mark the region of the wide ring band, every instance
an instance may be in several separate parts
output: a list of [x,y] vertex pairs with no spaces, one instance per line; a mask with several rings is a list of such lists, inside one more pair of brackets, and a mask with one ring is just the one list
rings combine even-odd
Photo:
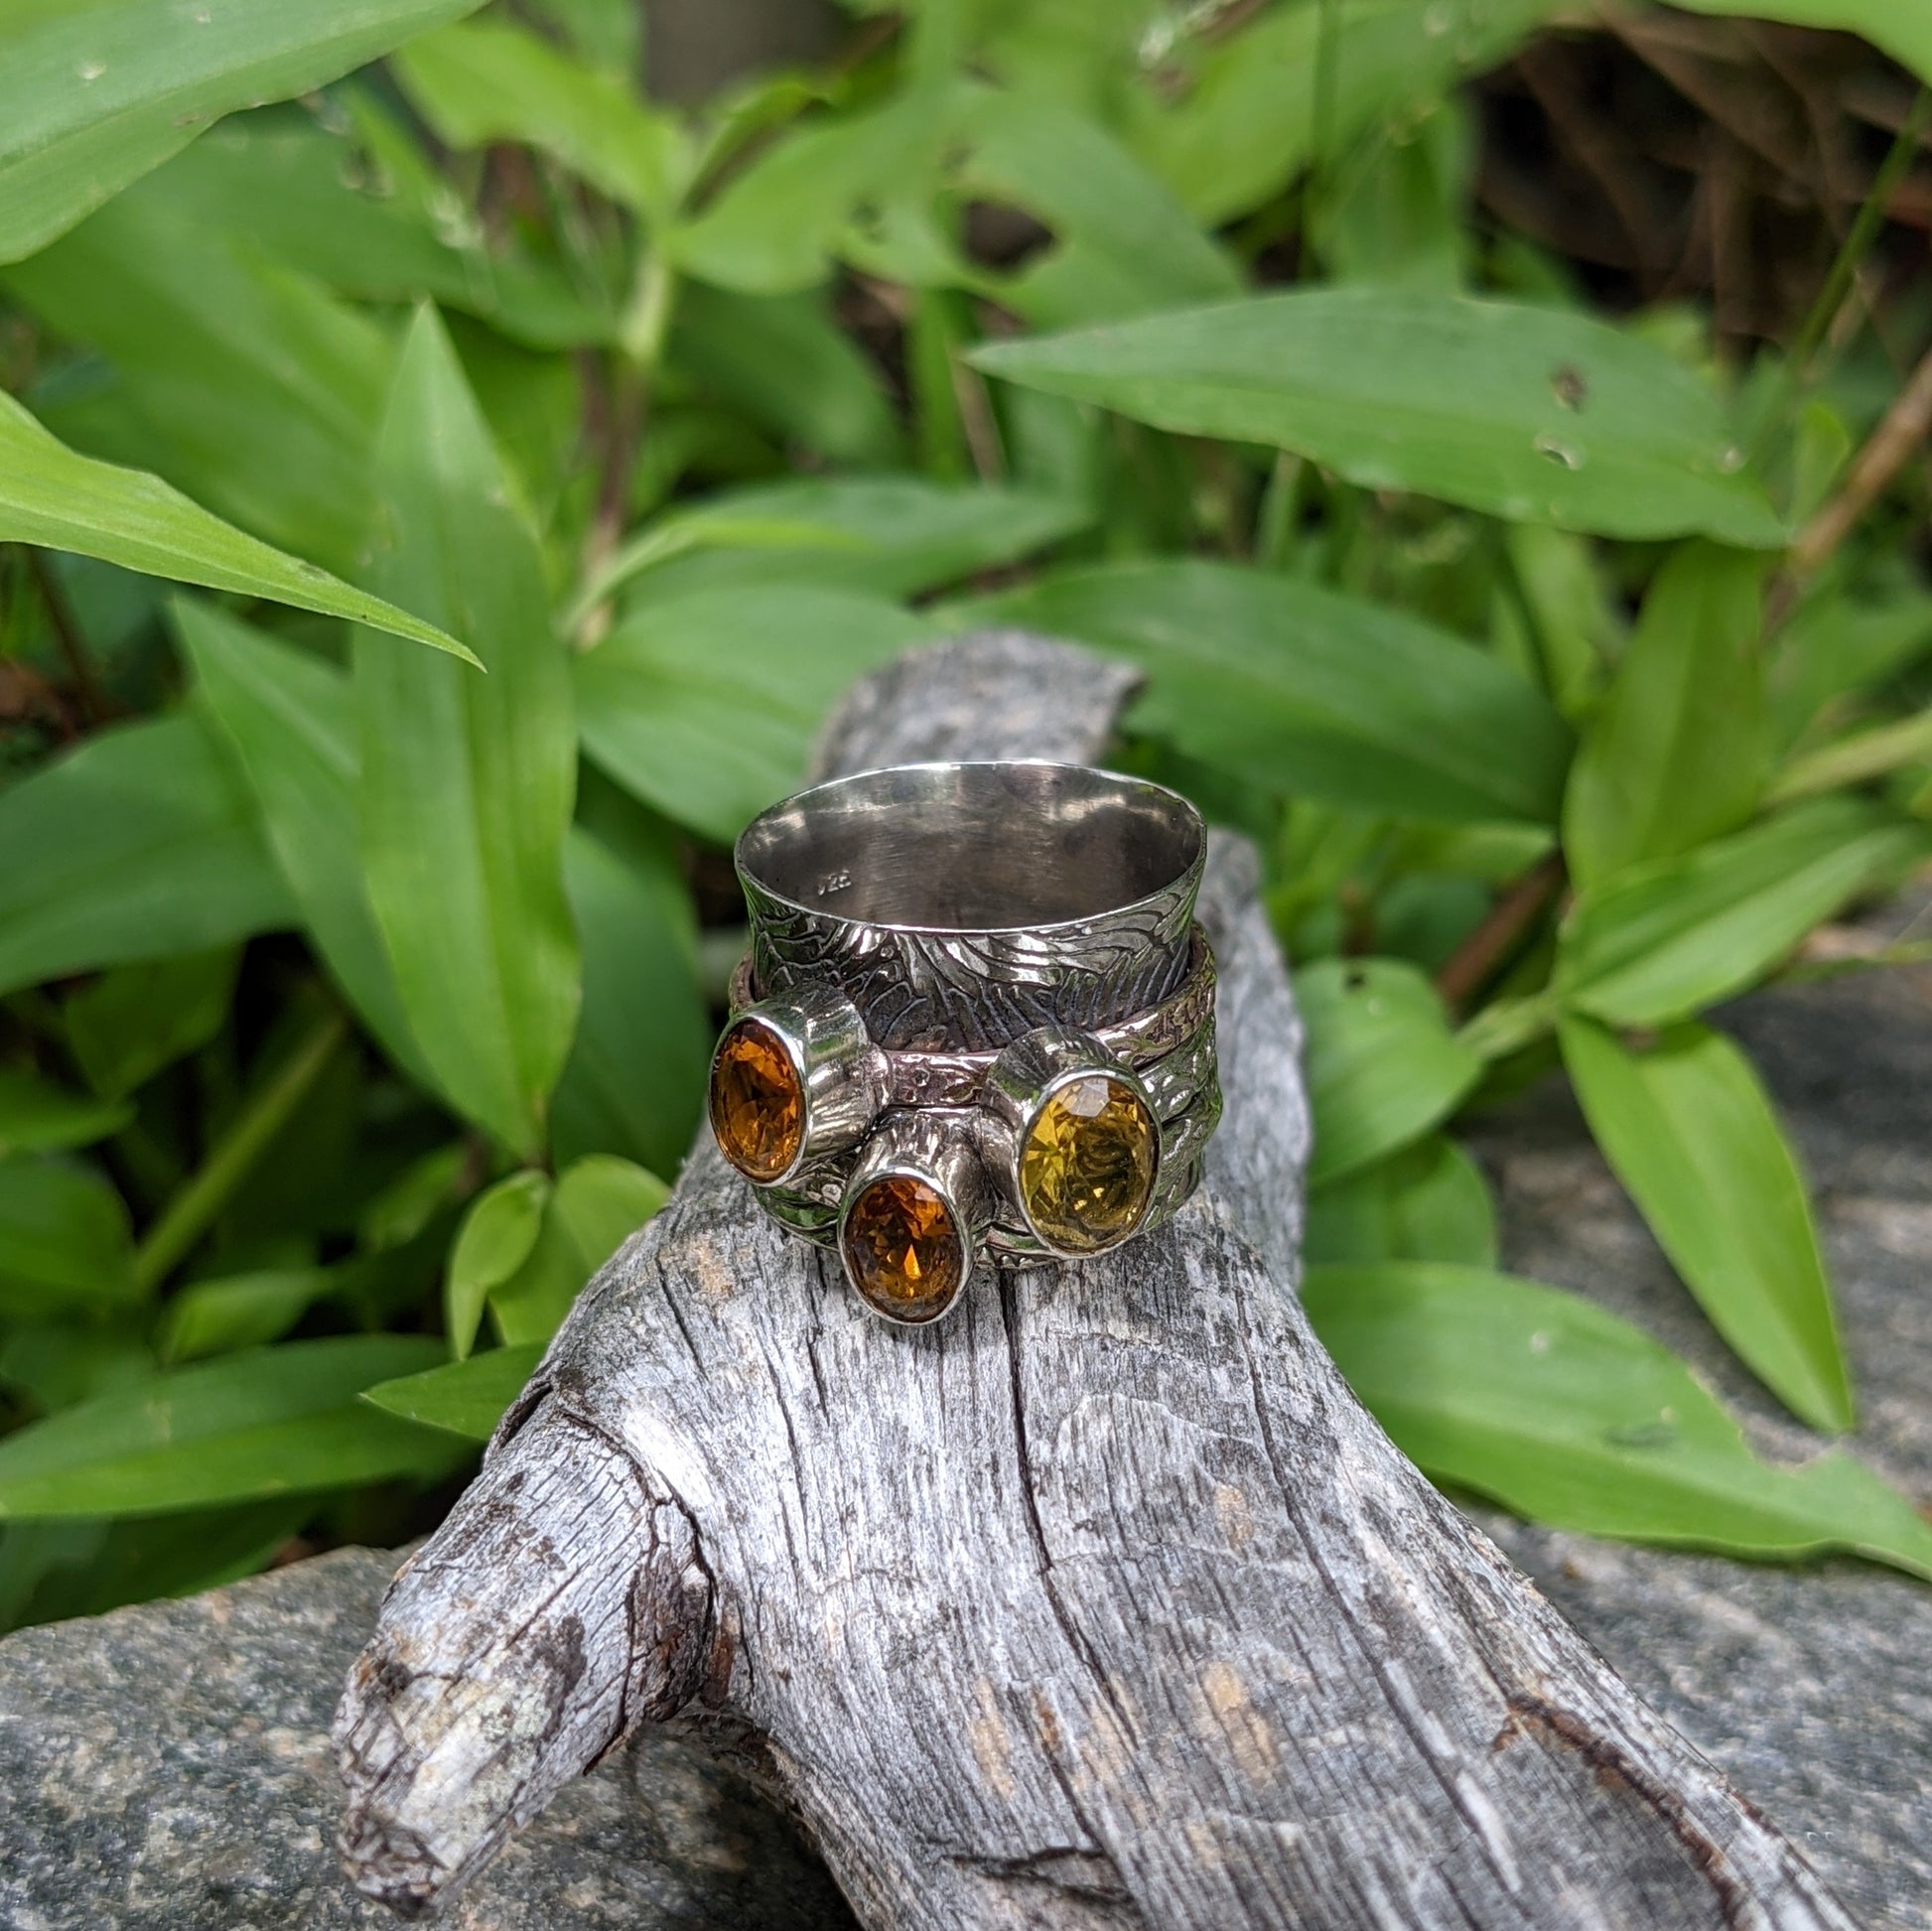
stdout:
[[761,1207],[789,1231],[838,1249],[848,1279],[870,1310],[901,1324],[924,1324],[947,1311],[982,1261],[1006,1268],[1095,1255],[1160,1225],[1192,1191],[1221,1107],[1214,1052],[1212,953],[1192,916],[1205,843],[1198,814],[1167,788],[1087,767],[1026,762],[898,766],[817,786],[761,814],[740,838],[736,857],[751,915],[752,946],[732,985],[732,1012],[713,1058],[709,1112],[720,1150],[755,1184]]

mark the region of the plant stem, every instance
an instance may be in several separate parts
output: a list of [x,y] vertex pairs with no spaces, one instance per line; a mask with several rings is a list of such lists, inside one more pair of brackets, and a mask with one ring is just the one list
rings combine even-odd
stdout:
[[1299,273],[1306,278],[1314,253],[1314,232],[1320,217],[1322,201],[1328,186],[1334,140],[1339,52],[1340,0],[1316,0],[1319,7],[1313,80],[1311,151],[1305,185]]
[[1857,214],[1793,345],[1788,361],[1789,378],[1794,387],[1802,386],[1810,361],[1825,339],[1888,213],[1893,195],[1932,120],[1932,89],[1921,88]]
[[1546,906],[1558,896],[1566,876],[1562,854],[1552,851],[1512,882],[1480,922],[1437,972],[1435,983],[1445,1002],[1454,1010],[1469,1000],[1504,962]]
[[66,663],[83,719],[90,724],[100,723],[111,709],[97,680],[82,632],[43,551],[33,544],[23,545],[26,562]]
[[240,1111],[201,1167],[178,1191],[138,1245],[133,1262],[134,1279],[142,1294],[152,1293],[207,1232],[277,1134],[309,1094],[349,1032],[345,1016],[332,1004],[264,1083],[245,1099]]
[[1801,578],[1815,573],[1830,557],[1932,430],[1932,350],[1927,351],[1850,466],[1844,483],[1805,526],[1791,546],[1786,564],[1790,577]]

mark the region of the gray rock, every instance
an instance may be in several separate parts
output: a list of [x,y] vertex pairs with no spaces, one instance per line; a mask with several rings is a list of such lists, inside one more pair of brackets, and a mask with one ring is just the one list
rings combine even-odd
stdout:
[[[1794,1568],[1632,1548],[1532,1527],[1483,1509],[1481,1524],[1652,1705],[1717,1760],[1808,1857],[1842,1900],[1874,1931],[1919,1931],[1932,1922],[1932,1586],[1851,1559]],[[1815,1186],[1863,1417],[1852,1449],[1914,1497],[1932,1497],[1932,1299],[1925,1276],[1932,1245],[1932,972],[1899,970],[1754,996],[1720,1017],[1761,1068]],[[1479,1126],[1473,1146],[1499,1186],[1505,1259],[1515,1271],[1588,1294],[1682,1352],[1742,1418],[1757,1448],[1773,1458],[1800,1460],[1821,1446],[1731,1356],[1681,1285],[1595,1151],[1568,1090],[1555,1080]]]
[[[9,1931],[212,1931],[216,1928],[393,1926],[389,1912],[358,1897],[343,1879],[335,1842],[343,1799],[328,1727],[347,1665],[366,1637],[397,1557],[348,1549],[195,1598],[21,1631],[0,1645],[0,1925]],[[462,1931],[848,1931],[854,1921],[830,1879],[780,1815],[691,1743],[658,1730],[562,1794],[448,1917]]]
[[[7,1931],[392,1923],[341,1881],[333,1843],[341,1795],[326,1730],[345,1668],[370,1629],[393,1557],[348,1550],[205,1596],[13,1635],[0,1645],[0,1923]],[[1872,1931],[1908,1931],[1932,1920],[1932,1589],[1865,1564],[1836,1562],[1795,1570],[1624,1547],[1528,1527],[1482,1510],[1482,1524],[1633,1684],[1759,1802]],[[1857,1450],[1915,1494],[1932,1491],[1932,1303],[1923,1278],[1932,1243],[1932,1165],[1925,1152],[1932,1073],[1932,974],[1897,973],[1757,997],[1725,1017],[1758,1055],[1815,1179],[1864,1407]],[[844,1928],[853,1922],[826,1875],[749,1786],[683,1739],[653,1732],[561,1795],[454,1911],[451,1922],[474,1930],[587,1931],[606,1926]],[[1566,1094],[1551,1085],[1479,1125],[1475,1146],[1501,1187],[1506,1257],[1516,1270],[1590,1293],[1687,1353],[1742,1415],[1765,1452],[1796,1456],[1815,1448],[1717,1341],[1602,1166]]]

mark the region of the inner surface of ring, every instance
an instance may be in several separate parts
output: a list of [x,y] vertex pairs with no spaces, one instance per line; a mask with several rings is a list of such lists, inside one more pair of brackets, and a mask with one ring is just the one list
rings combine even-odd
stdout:
[[813,788],[754,820],[739,843],[738,861],[749,880],[784,900],[834,916],[872,924],[933,930],[1002,930],[1088,918],[1136,903],[1176,884],[1201,858],[1201,821],[1183,799],[1160,786],[1077,765],[1015,762],[902,767],[860,774]]

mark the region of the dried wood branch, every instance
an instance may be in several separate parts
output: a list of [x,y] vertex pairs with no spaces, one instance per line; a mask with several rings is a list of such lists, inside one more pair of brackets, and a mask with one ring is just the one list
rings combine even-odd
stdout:
[[[548,1796],[647,1720],[695,1724],[758,1765],[804,1821],[867,1924],[925,1928],[1346,1926],[1849,1927],[1800,1857],[1620,1680],[1386,1440],[1315,1342],[1294,1300],[1308,1132],[1296,1015],[1244,846],[1217,842],[1202,904],[1223,969],[1219,1010],[1227,1108],[1205,1190],[1164,1231],[1094,1263],[978,1282],[939,1331],[889,1331],[859,1311],[826,1259],[779,1236],[708,1146],[695,1153],[669,1205],[587,1290],[452,1517],[396,1582],[343,1700],[347,1867],[360,1888],[413,1916],[449,1897]],[[1130,680],[1061,645],[1008,634],[964,640],[902,662],[859,689],[825,748],[826,770],[938,755],[1098,756]]]

